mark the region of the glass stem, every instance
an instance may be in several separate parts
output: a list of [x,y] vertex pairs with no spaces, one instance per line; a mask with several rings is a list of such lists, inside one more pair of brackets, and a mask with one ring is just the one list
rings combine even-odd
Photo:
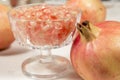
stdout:
[[41,57],[43,57],[39,60],[44,63],[51,62],[52,62],[53,59],[51,49],[41,49]]

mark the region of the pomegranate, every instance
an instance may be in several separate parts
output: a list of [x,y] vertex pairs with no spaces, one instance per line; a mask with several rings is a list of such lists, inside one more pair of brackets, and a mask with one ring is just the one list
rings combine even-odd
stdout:
[[78,30],[80,33],[76,38],[73,43],[71,49],[71,61],[74,68],[79,75],[85,80],[120,80],[120,22],[114,21],[104,21],[95,25],[95,26],[90,23],[87,21],[80,24],[78,24]]
[[10,45],[14,40],[14,39],[10,26],[7,13],[10,9],[8,6],[0,4],[0,50],[4,49],[9,47]]
[[102,2],[100,1],[102,0],[68,0],[67,3],[69,5],[73,7],[74,5],[74,8],[80,8],[82,12],[82,16],[81,19],[82,17],[81,22],[82,22],[86,20],[90,21],[92,23],[96,23],[104,21],[106,16],[106,9]]

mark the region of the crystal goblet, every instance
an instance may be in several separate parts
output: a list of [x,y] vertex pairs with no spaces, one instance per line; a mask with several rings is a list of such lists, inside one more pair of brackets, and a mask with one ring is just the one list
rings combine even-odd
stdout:
[[69,44],[72,40],[72,35],[75,28],[77,22],[80,22],[80,14],[81,16],[80,10],[74,9],[68,6],[59,4],[51,3],[44,4],[40,3],[41,4],[32,4],[20,6],[12,9],[9,13],[9,17],[13,33],[17,42],[22,45],[33,49],[37,49],[41,51],[40,55],[39,55],[32,57],[29,58],[24,61],[22,65],[22,70],[25,75],[36,79],[51,79],[56,78],[61,75],[64,75],[64,72],[68,69],[69,61],[65,58],[61,56],[56,55],[52,55],[51,50],[52,49],[59,48]]

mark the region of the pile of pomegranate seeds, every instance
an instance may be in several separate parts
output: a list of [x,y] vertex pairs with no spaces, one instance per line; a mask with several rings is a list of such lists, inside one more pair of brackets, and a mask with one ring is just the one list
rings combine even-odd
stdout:
[[17,9],[16,9],[14,14],[13,14],[16,19],[18,19],[16,23],[16,27],[20,30],[23,30],[24,34],[21,35],[25,36],[26,34],[27,38],[28,39],[29,39],[32,44],[37,45],[57,45],[63,43],[74,29],[75,29],[76,18],[77,12],[66,6],[59,6],[47,5],[43,4],[45,5],[36,5],[24,7],[20,7]]

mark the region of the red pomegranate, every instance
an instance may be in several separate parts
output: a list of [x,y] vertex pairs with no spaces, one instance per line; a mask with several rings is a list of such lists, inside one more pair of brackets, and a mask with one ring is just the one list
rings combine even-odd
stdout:
[[80,34],[77,36],[72,45],[71,52],[71,61],[74,68],[79,75],[85,80],[120,80],[120,22],[114,21],[105,21],[95,25],[95,26],[91,24],[87,21],[77,25],[79,26],[77,27]]
[[7,14],[10,9],[8,6],[0,4],[0,50],[8,48],[14,40],[14,38],[13,34],[11,30],[9,21],[8,16]]
[[82,12],[82,18],[81,22],[85,21],[86,20],[90,21],[92,23],[96,23],[104,21],[106,16],[106,9],[102,2],[100,1],[102,0],[68,0],[67,3],[69,5],[73,7],[71,8],[80,8]]

